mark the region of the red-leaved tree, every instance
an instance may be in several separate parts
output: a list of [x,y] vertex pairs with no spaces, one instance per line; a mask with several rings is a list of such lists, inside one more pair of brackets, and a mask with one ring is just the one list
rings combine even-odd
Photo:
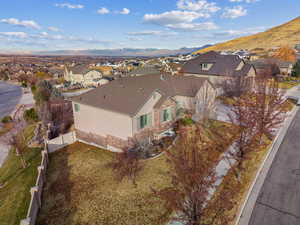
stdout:
[[[170,166],[171,186],[160,190],[153,190],[155,197],[163,201],[166,209],[166,213],[164,216],[173,212],[177,213],[172,219],[188,225],[202,225],[207,224],[208,217],[213,209],[217,209],[217,205],[210,201],[212,196],[211,190],[214,190],[217,178],[216,173],[216,166],[219,159],[212,156],[211,151],[218,151],[219,145],[211,141],[206,137],[204,128],[197,124],[194,129],[180,128],[178,143],[170,150],[166,151],[167,161]],[[227,208],[226,203],[224,206],[226,211]]]

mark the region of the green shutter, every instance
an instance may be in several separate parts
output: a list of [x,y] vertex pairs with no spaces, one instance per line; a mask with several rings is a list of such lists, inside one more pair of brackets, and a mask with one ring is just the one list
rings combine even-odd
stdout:
[[152,125],[152,115],[150,112],[147,116],[147,125],[150,126]]
[[75,110],[75,112],[79,112],[80,110],[80,105],[79,104],[75,104],[74,106]]

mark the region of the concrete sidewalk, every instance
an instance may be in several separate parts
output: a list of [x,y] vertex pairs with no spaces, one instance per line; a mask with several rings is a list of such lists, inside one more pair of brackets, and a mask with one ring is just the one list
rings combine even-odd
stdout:
[[272,145],[270,150],[266,158],[257,174],[255,179],[249,191],[246,199],[244,204],[241,208],[241,210],[237,220],[236,225],[248,225],[256,202],[261,189],[264,183],[266,177],[274,159],[285,136],[300,107],[296,107],[291,113],[281,128],[275,140]]

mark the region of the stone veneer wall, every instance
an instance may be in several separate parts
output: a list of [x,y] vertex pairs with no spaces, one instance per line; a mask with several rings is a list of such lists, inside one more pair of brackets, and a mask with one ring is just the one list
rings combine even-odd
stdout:
[[103,137],[103,136],[91,133],[87,133],[79,130],[76,130],[76,135],[77,139],[82,140],[88,143],[93,143],[97,145],[101,146],[107,149],[109,145],[110,146],[120,149],[123,149],[131,146],[131,144],[129,140],[124,140],[114,136],[108,135],[105,137]]

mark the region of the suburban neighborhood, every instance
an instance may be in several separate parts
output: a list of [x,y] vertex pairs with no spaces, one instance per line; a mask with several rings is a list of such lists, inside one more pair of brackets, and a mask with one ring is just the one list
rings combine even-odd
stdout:
[[[269,0],[251,1],[172,0],[168,3],[154,0],[148,2],[134,1],[127,3],[113,0],[104,4],[94,1],[74,3],[29,0],[30,4],[36,4],[36,8],[14,1],[3,4],[3,14],[0,21],[0,225],[300,225],[299,169],[300,161],[299,145],[300,135],[300,19],[296,4],[289,0],[282,6]],[[30,12],[31,16],[23,15],[23,10]],[[273,12],[283,12],[275,18]],[[19,13],[20,19],[14,18],[14,13]]]

